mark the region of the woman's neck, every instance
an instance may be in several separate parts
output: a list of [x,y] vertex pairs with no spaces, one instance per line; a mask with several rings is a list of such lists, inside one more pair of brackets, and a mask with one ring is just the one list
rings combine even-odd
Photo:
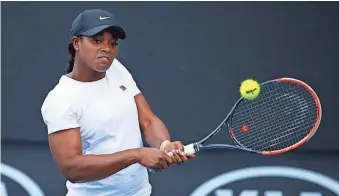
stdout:
[[77,61],[74,62],[74,67],[72,71],[72,72],[69,73],[68,76],[75,80],[77,80],[83,82],[93,82],[101,79],[105,77],[105,72],[98,72],[94,70],[93,71],[90,67]]

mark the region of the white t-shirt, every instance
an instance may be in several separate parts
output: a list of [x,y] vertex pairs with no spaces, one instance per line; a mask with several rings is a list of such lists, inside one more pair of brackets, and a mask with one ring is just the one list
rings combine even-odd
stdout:
[[[138,119],[138,114],[134,96],[141,93],[128,70],[117,60],[115,59],[103,79],[92,82],[82,82],[74,80],[64,75],[60,79],[58,83],[48,94],[42,106],[41,110],[43,119],[47,127],[49,134],[65,129],[74,128],[79,127],[82,141],[82,150],[84,155],[93,154],[109,154],[132,148],[138,148],[143,146]],[[68,191],[67,196],[106,196],[110,195],[119,196],[150,196],[152,187],[149,183],[148,173],[146,168],[139,164],[134,164],[102,180],[83,183],[73,183],[68,180],[66,184]]]

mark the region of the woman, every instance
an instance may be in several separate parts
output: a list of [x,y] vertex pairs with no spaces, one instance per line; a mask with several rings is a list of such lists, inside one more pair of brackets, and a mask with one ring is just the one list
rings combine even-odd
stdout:
[[[50,149],[56,162],[68,180],[66,184],[68,191],[67,196],[119,195],[148,196],[152,193],[148,178],[147,168],[158,171],[168,168],[173,164],[180,164],[195,156],[183,154],[183,145],[179,142],[170,142],[170,136],[166,127],[163,123],[151,110],[128,70],[116,59],[118,39],[125,39],[125,31],[115,23],[113,15],[103,10],[94,9],[85,11],[79,14],[73,22],[71,31],[72,41],[68,47],[71,57],[67,75],[63,75],[56,86],[49,92],[41,108],[43,119],[48,129]],[[141,130],[151,148],[142,147]],[[174,155],[168,156],[169,151]]]

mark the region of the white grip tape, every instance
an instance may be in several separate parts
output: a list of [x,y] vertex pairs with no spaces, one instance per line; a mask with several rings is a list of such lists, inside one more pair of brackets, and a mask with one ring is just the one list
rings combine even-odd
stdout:
[[185,154],[195,154],[196,152],[194,148],[194,145],[193,144],[189,144],[189,145],[184,146],[184,150]]
[[[184,151],[182,155],[188,155],[195,154],[196,152],[194,148],[194,145],[193,144],[189,144],[189,145],[184,146]],[[170,155],[168,156],[173,156],[173,151],[170,152],[166,154]],[[177,150],[174,151],[177,153],[179,153],[179,151]]]

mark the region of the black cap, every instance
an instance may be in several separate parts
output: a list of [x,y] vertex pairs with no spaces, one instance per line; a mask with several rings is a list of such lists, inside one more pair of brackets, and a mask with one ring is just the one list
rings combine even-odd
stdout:
[[77,36],[81,35],[88,36],[92,36],[106,29],[110,29],[115,30],[118,34],[118,38],[123,39],[126,37],[125,31],[119,26],[118,26],[114,17],[112,14],[106,11],[98,9],[91,9],[89,10],[85,10],[78,15],[72,23],[71,36]]

